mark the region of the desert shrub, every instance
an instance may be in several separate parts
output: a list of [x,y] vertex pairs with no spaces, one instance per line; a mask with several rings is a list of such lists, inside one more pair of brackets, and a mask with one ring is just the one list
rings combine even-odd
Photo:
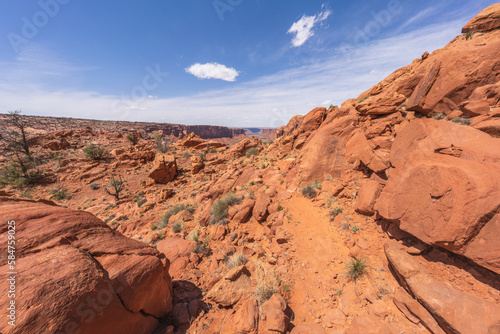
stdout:
[[257,282],[255,295],[259,300],[261,304],[270,299],[275,293],[279,291],[281,282],[280,281],[278,273],[267,265],[261,262],[256,262]]
[[250,158],[250,157],[255,155],[259,155],[259,150],[255,147],[251,147],[253,148],[249,148],[246,152],[245,156],[248,158]]
[[86,145],[83,150],[84,154],[87,159],[95,160],[96,161],[101,160],[106,157],[108,153],[104,148],[99,145],[91,143],[87,145]]
[[66,189],[61,186],[59,186],[49,191],[49,192],[51,195],[51,199],[63,200],[70,199],[71,197],[67,189]]
[[333,218],[337,216],[338,214],[342,213],[343,209],[341,206],[338,205],[334,207],[329,211],[329,215]]
[[313,187],[317,189],[321,189],[321,183],[317,180],[315,180],[312,184]]
[[221,220],[227,216],[228,212],[227,210],[229,206],[230,206],[241,203],[241,198],[237,197],[234,193],[228,193],[223,197],[216,200],[212,206],[211,215],[212,213],[212,219],[216,222],[220,221]]
[[471,122],[470,119],[458,117],[454,117],[456,118],[451,119],[452,122],[463,125],[470,125]]
[[155,142],[155,149],[160,153],[165,153],[167,152],[169,147],[168,142],[164,140],[163,135],[164,134],[160,131],[156,131],[158,132],[153,132],[152,137]]
[[194,230],[190,233],[189,234],[186,239],[192,241],[197,242],[195,243],[199,243],[199,232],[198,230]]
[[25,161],[21,163],[13,161],[11,161],[0,168],[0,186],[10,185],[16,187],[21,187],[38,182],[43,176],[43,171],[36,169],[36,164],[32,161]]
[[137,194],[134,195],[133,201],[136,202],[137,206],[140,208],[143,204],[147,202],[147,197],[146,199],[144,191],[140,190]]
[[187,158],[191,157],[191,153],[189,152],[184,152],[182,155],[183,158]]
[[99,187],[99,184],[95,183],[91,183],[89,186],[92,190],[96,190],[99,189],[100,185]]
[[236,233],[234,233],[230,236],[230,240],[231,242],[237,239],[238,237],[238,233],[234,232]]
[[234,253],[233,255],[229,257],[227,263],[227,267],[230,269],[244,265],[248,262],[248,259],[241,253]]
[[126,138],[132,145],[136,145],[139,141],[140,137],[138,135],[134,134],[128,134],[126,137]]
[[187,206],[184,204],[177,204],[166,212],[160,219],[159,225],[159,229],[163,229],[164,228],[168,225],[170,217],[177,214],[182,211],[185,210],[191,213],[193,213],[195,209],[191,206]]
[[197,244],[194,249],[193,252],[199,254],[206,254],[210,253],[210,249],[208,245],[209,241],[209,236],[207,236],[204,241],[205,242],[199,242],[198,240]]
[[351,227],[352,232],[356,233],[356,231],[357,233],[360,229],[358,225],[354,225],[356,226]]
[[308,198],[314,198],[317,194],[317,193],[313,186],[309,185],[302,189],[302,195]]
[[434,113],[436,114],[432,115],[432,118],[437,120],[441,120],[446,118],[446,114],[442,113]]
[[354,259],[349,262],[346,266],[347,276],[352,279],[356,280],[361,276],[362,276],[366,269],[366,261],[362,258],[358,258],[360,259]]
[[185,230],[185,226],[183,221],[181,221],[176,223],[172,226],[172,230],[174,233],[178,233]]

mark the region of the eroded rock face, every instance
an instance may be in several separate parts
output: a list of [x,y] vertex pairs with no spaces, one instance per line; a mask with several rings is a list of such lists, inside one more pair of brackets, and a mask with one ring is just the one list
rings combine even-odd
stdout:
[[[87,212],[71,210],[38,202],[1,198],[0,203],[0,217],[3,222],[16,221],[16,263],[17,279],[16,283],[17,319],[15,328],[8,326],[6,318],[0,320],[1,333],[76,333],[135,333],[150,333],[158,324],[158,319],[167,315],[172,308],[172,291],[171,280],[168,274],[169,261],[156,250],[139,242],[127,238],[115,232],[93,215]],[[0,229],[1,253],[7,254],[8,224],[3,224]],[[0,306],[5,309],[10,301],[5,294],[0,297]],[[8,290],[7,279],[1,279],[0,286],[3,292]],[[9,272],[7,263],[3,262],[2,273]]]
[[[473,333],[482,334],[497,333],[500,329],[500,307],[484,299],[458,290],[432,276],[419,262],[406,252],[404,248],[396,242],[392,241],[384,245],[385,252],[392,268],[397,273],[398,277],[414,296],[437,321],[446,333]],[[436,324],[428,322],[427,326],[430,330]],[[425,314],[419,316],[425,319]]]
[[428,244],[434,244],[468,257],[477,263],[500,274],[500,244],[494,239],[500,232],[500,141],[478,130],[449,122],[430,119],[416,119],[404,125],[398,133],[390,155],[391,165],[395,167],[386,186],[377,200],[375,208],[382,217],[399,223],[401,229],[410,233]]

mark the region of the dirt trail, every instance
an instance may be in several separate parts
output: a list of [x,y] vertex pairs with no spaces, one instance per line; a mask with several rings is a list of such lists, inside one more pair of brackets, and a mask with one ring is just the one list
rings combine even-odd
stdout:
[[335,282],[336,275],[340,275],[344,269],[343,259],[348,258],[349,249],[345,246],[343,239],[338,230],[329,220],[326,209],[315,206],[313,202],[303,197],[294,197],[283,203],[290,221],[284,228],[293,236],[290,241],[294,265],[289,268],[288,274],[292,279],[292,289],[289,304],[295,314],[295,324],[318,322],[325,310],[333,306],[333,302],[337,289],[341,289]]

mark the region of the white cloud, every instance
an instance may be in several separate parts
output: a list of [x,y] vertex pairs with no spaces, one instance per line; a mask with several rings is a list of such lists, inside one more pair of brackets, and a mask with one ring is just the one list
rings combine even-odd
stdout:
[[293,23],[291,27],[287,33],[296,34],[292,40],[292,45],[295,47],[299,47],[303,45],[308,39],[314,35],[313,29],[316,24],[321,22],[327,19],[331,14],[331,10],[326,10],[314,16],[309,16],[303,15],[301,19]]
[[226,81],[234,82],[239,74],[239,72],[233,68],[229,68],[224,65],[217,63],[213,62],[204,64],[196,63],[185,69],[189,73],[201,79],[220,79]]
[[[306,113],[316,106],[324,105],[328,101],[335,105],[339,105],[347,99],[356,97],[398,68],[406,65],[426,51],[431,51],[442,47],[456,36],[458,27],[464,26],[468,19],[463,19],[431,26],[389,38],[378,40],[354,48],[332,50],[308,65],[292,68],[247,82],[241,83],[228,88],[172,98],[158,98],[135,101],[123,101],[118,95],[106,95],[92,91],[52,90],[44,84],[13,81],[10,76],[0,76],[0,112],[4,113],[9,110],[22,109],[25,114],[116,120],[145,121],[190,124],[222,125],[240,127],[277,127],[287,123],[292,116]],[[0,73],[5,73],[6,65],[0,63]],[[68,71],[70,77],[75,72]]]

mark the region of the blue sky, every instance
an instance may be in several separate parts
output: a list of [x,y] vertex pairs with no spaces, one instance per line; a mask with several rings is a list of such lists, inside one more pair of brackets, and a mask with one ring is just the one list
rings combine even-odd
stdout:
[[240,127],[275,127],[285,124],[293,115],[306,113],[316,106],[340,105],[346,99],[355,97],[397,69],[406,65],[426,51],[432,51],[445,45],[460,33],[462,26],[480,11],[495,2],[482,0],[379,0],[344,1],[212,0],[187,0],[179,1],[157,0],[138,1],[120,0],[99,1],[95,0],[5,0],[0,3],[0,113],[21,108],[25,114],[101,119],[220,125]]

